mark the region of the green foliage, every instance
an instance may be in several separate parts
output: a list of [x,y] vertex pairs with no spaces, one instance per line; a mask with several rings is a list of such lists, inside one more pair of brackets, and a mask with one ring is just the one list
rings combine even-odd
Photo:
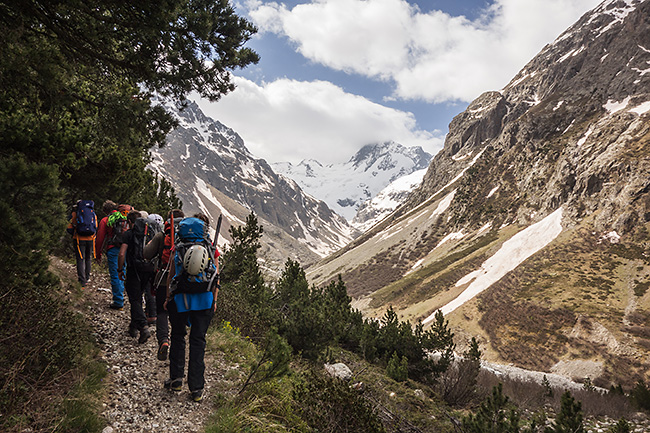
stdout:
[[[0,339],[3,343],[0,355],[0,412],[6,415],[0,422],[0,426],[15,416],[24,415],[33,428],[40,422],[33,418],[36,414],[47,424],[52,421],[44,413],[57,410],[58,404],[56,393],[65,393],[73,383],[70,379],[72,375],[80,375],[74,371],[82,368],[87,354],[92,343],[88,326],[79,314],[74,313],[71,306],[62,301],[55,279],[50,275],[51,284],[43,283],[44,276],[36,279],[30,278],[20,279],[20,275],[13,275],[3,285],[3,304],[9,308],[0,308]],[[52,412],[49,417],[56,416]]]
[[257,218],[252,212],[247,218],[245,225],[240,227],[231,227],[230,232],[233,241],[223,255],[221,259],[222,263],[220,275],[221,287],[218,300],[219,307],[215,318],[217,322],[226,321],[230,322],[248,336],[262,338],[273,321],[273,310],[271,306],[271,291],[264,281],[257,259],[257,252],[261,246],[259,241],[263,232],[262,226],[258,224]]
[[462,357],[458,362],[454,363],[443,373],[439,379],[436,387],[444,400],[449,404],[453,406],[466,406],[473,402],[476,395],[478,378],[480,372],[481,352],[477,340],[473,337],[470,342],[469,348],[464,352]]
[[279,335],[275,329],[270,329],[265,338],[258,356],[251,366],[249,374],[242,387],[238,393],[242,393],[248,385],[252,385],[285,375],[289,370],[289,363],[291,355],[291,349],[285,340]]
[[275,305],[279,313],[279,327],[281,334],[285,336],[295,353],[299,353],[307,359],[317,359],[330,342],[334,340],[333,330],[328,321],[328,312],[324,300],[323,293],[316,289],[310,290],[304,271],[297,262],[288,259],[283,272],[276,285]]
[[362,432],[369,433],[385,431],[381,422],[374,413],[372,407],[358,394],[345,383],[337,379],[323,376],[315,373],[307,374],[303,382],[296,386],[293,394],[293,398],[300,416],[313,431],[324,433],[331,433]]
[[[57,281],[48,271],[48,255],[64,231],[65,209],[80,198],[91,199],[99,204],[110,199],[162,214],[180,204],[170,184],[146,169],[150,161],[149,148],[162,145],[175,122],[163,105],[152,102],[153,93],[173,99],[179,107],[192,90],[214,100],[233,88],[228,70],[257,61],[257,55],[242,46],[256,30],[251,24],[237,16],[228,1],[187,0],[120,2],[62,0],[54,3],[40,0],[0,1],[0,183],[3,187],[0,206],[4,221],[0,226],[0,291],[5,308],[0,308],[0,402],[1,422],[30,422],[31,413],[57,411],[56,403],[44,408],[45,402],[58,400],[47,393],[67,392],[78,377],[82,359],[90,342],[82,319],[57,296]],[[69,400],[66,408],[87,420],[84,409]]]
[[[409,361],[409,377],[418,380],[431,380],[446,370],[453,359],[453,335],[449,329],[448,323],[439,311],[436,315],[435,320],[430,329],[425,331],[422,322],[417,323],[414,329],[408,321],[401,322],[390,306],[379,324],[373,320],[369,320],[364,323],[364,329],[362,334],[361,349],[367,359],[371,361],[380,358],[385,365],[395,351],[399,357],[406,357]],[[441,355],[437,361],[429,356],[429,352],[437,352]]]
[[650,390],[643,381],[639,380],[634,387],[630,392],[630,398],[634,405],[639,409],[646,411],[650,411]]
[[586,391],[591,392],[595,392],[596,390],[596,388],[592,381],[589,377],[586,377],[584,380],[583,385],[583,389]]
[[72,391],[65,399],[63,403],[63,418],[60,424],[60,430],[66,432],[99,431],[105,426],[105,419],[99,415],[101,399],[98,397],[102,387],[102,381],[107,375],[106,366],[96,360],[89,365],[85,372],[85,377]]
[[547,397],[553,397],[554,392],[552,387],[546,375],[543,375],[542,385],[544,389],[544,396]]
[[408,380],[408,361],[406,357],[402,355],[401,361],[396,351],[393,354],[389,361],[387,366],[386,371],[387,376],[398,382],[402,382]]
[[3,186],[3,192],[0,196],[0,213],[3,217],[3,221],[0,225],[0,271],[3,276],[1,284],[7,287],[24,284],[24,280],[38,284],[47,284],[52,283],[51,277],[47,271],[47,254],[65,228],[64,214],[60,206],[61,195],[56,169],[48,165],[30,162],[20,155],[0,158],[0,182]]
[[557,415],[555,421],[551,427],[547,427],[545,431],[547,433],[583,433],[584,431],[582,410],[581,406],[581,402],[575,400],[569,391],[567,391],[562,395],[561,402],[561,406],[560,411]]
[[479,347],[478,343],[475,337],[472,337],[470,342],[470,346],[468,350],[464,353],[464,358],[465,358],[471,361],[480,361],[482,354]]
[[617,422],[617,424],[610,428],[609,431],[611,433],[631,433],[632,429],[629,423],[626,419],[622,418]]
[[277,315],[278,325],[281,334],[285,336],[295,352],[308,359],[318,359],[328,345],[342,343],[349,346],[356,346],[358,339],[358,332],[363,322],[360,313],[352,310],[350,305],[351,299],[347,294],[346,286],[340,277],[323,288],[309,287],[304,271],[298,263],[288,258],[284,269],[275,287],[273,302]]
[[494,387],[492,393],[481,405],[476,414],[471,414],[463,420],[463,426],[466,433],[519,433],[519,416],[516,410],[509,402],[509,398],[502,393],[502,385],[500,382],[499,385]]

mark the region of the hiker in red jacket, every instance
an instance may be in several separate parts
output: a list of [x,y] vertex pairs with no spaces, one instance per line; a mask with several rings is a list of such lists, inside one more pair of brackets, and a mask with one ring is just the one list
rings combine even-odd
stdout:
[[112,301],[109,307],[116,310],[122,310],[124,302],[124,282],[118,277],[118,256],[121,243],[118,236],[114,236],[114,229],[108,225],[109,217],[116,212],[123,212],[125,215],[132,207],[128,205],[118,205],[114,202],[110,200],[106,200],[103,205],[102,209],[106,216],[100,221],[97,233],[97,237],[95,245],[95,254],[97,262],[101,262],[102,254],[105,250],[111,282],[112,296]]

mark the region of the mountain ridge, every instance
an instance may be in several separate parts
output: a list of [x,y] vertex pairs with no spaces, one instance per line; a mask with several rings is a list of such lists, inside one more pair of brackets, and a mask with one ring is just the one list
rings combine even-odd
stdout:
[[261,220],[266,229],[262,240],[263,246],[262,254],[272,263],[271,268],[280,268],[287,255],[304,263],[309,263],[349,242],[356,234],[356,230],[323,203],[304,193],[295,182],[283,176],[277,175],[265,160],[254,158],[247,149],[242,138],[230,128],[204,115],[196,103],[189,102],[187,108],[177,113],[179,125],[168,137],[166,146],[152,152],[151,167],[165,176],[175,188],[178,196],[182,199],[188,211],[205,213],[214,221],[220,213],[226,216],[221,235],[225,240],[229,240],[228,229],[231,224],[243,224],[249,212],[254,212]]
[[325,165],[315,160],[304,160],[295,165],[288,162],[275,163],[271,166],[278,172],[296,181],[300,187],[311,195],[326,202],[330,208],[344,217],[356,227],[362,228],[373,223],[366,220],[363,213],[359,216],[358,211],[362,206],[368,207],[367,201],[372,199],[385,188],[395,181],[416,171],[426,169],[432,157],[419,146],[408,147],[392,141],[382,143],[370,144],[363,147],[345,163],[331,164]]
[[[433,312],[467,296],[447,315],[460,339],[478,335],[490,360],[548,372],[563,362],[594,361],[603,369],[596,379],[603,385],[647,377],[648,364],[637,360],[647,358],[650,338],[638,328],[650,324],[650,294],[644,288],[650,276],[650,157],[650,102],[648,66],[650,59],[650,1],[606,1],[583,17],[533,58],[503,90],[484,93],[452,120],[444,147],[433,159],[421,184],[395,212],[342,250],[309,268],[309,279],[317,285],[341,273],[358,308],[367,315],[379,317],[389,304],[404,318],[414,321],[427,319]],[[521,255],[511,264],[514,242],[535,224],[548,224],[538,235],[539,247]],[[627,349],[604,354],[599,345]]]

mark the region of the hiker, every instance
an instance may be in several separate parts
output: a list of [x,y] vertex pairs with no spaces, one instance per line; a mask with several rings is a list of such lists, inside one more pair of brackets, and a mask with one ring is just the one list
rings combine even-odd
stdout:
[[151,337],[143,307],[143,296],[153,272],[148,272],[138,268],[135,263],[135,252],[137,247],[134,232],[134,227],[137,220],[141,218],[140,212],[132,211],[127,216],[127,229],[123,235],[118,257],[118,270],[119,278],[124,281],[124,285],[130,304],[130,323],[128,329],[129,335],[134,338],[139,334],[138,343],[143,344]]
[[[157,312],[156,301],[152,286],[153,280],[153,276],[147,280],[143,287],[144,303],[144,310],[148,326],[156,323]],[[160,227],[155,232],[162,232],[162,225],[158,224],[158,222],[153,219],[149,218],[149,213],[143,210],[139,210],[141,217],[152,224],[155,224]]]
[[[154,276],[152,289],[155,294],[156,304],[156,337],[158,344],[157,358],[162,361],[167,360],[169,349],[169,318],[168,313],[164,306],[167,296],[167,278],[169,271],[170,256],[172,247],[171,230],[172,218],[176,226],[184,217],[184,213],[179,209],[175,209],[169,212],[168,219],[164,224],[164,231],[155,235],[153,239],[145,246],[144,257],[149,260],[155,257],[159,257],[159,268]],[[157,217],[163,218],[158,215],[154,214],[149,218],[158,221]]]
[[216,309],[216,302],[218,291],[218,255],[209,239],[207,218],[185,218],[179,223],[178,231],[174,233],[175,241],[175,251],[170,267],[168,282],[167,299],[165,305],[168,311],[171,326],[170,369],[170,378],[165,381],[164,387],[176,391],[181,391],[184,374],[185,354],[185,340],[188,322],[191,323],[189,338],[189,356],[187,382],[192,400],[196,402],[202,401],[204,384],[204,360],[207,330]]
[[78,280],[83,290],[87,284],[91,273],[92,258],[94,257],[94,245],[97,228],[97,224],[96,215],[94,209],[94,202],[91,200],[79,200],[76,204],[71,216],[71,219],[67,227],[67,232],[72,235],[75,242],[75,254]]
[[118,271],[118,258],[121,242],[121,236],[126,224],[126,216],[132,208],[127,204],[120,204],[119,206],[114,202],[110,200],[106,200],[102,206],[102,210],[106,215],[100,222],[97,234],[97,238],[95,246],[95,254],[97,262],[101,263],[102,252],[106,252],[109,273],[111,282],[112,300],[109,306],[111,309],[122,310],[124,302],[124,282],[119,278]]

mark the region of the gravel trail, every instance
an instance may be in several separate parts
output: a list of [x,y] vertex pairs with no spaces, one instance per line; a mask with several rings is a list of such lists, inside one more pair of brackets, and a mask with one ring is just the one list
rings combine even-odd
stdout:
[[[155,336],[155,326],[151,327],[152,336],[146,343],[138,344],[137,339],[129,336],[127,332],[130,317],[128,300],[125,301],[124,310],[118,311],[108,308],[111,300],[110,281],[108,275],[102,272],[93,271],[91,280],[84,291],[88,306],[84,312],[93,326],[101,349],[101,356],[107,367],[109,373],[106,386],[107,392],[102,413],[109,424],[102,433],[159,432],[195,432],[202,431],[209,414],[215,410],[213,388],[220,381],[223,386],[223,369],[218,366],[223,364],[206,351],[206,384],[203,401],[199,403],[192,401],[185,382],[181,392],[174,392],[163,388],[163,383],[169,376],[169,361],[159,361],[156,356],[157,352],[157,342]],[[75,273],[74,265],[62,264]]]

